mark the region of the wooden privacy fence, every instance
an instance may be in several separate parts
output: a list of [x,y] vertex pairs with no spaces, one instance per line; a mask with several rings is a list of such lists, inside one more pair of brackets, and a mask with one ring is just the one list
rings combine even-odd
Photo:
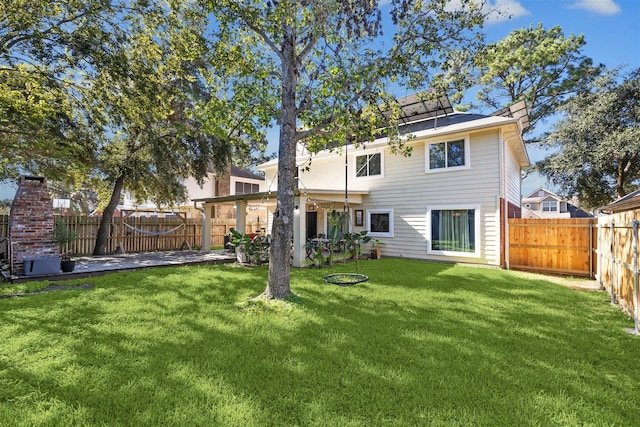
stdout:
[[[180,250],[186,247],[199,247],[202,241],[203,219],[195,219],[138,217],[118,218],[112,220],[110,226],[110,233],[106,247],[107,253],[113,253],[119,248],[131,253],[154,251]],[[97,217],[75,216],[64,216],[59,218],[63,218],[70,230],[78,234],[78,239],[69,246],[72,255],[92,254],[95,243],[97,233],[101,218]],[[229,220],[211,219],[211,246],[224,246],[224,238],[235,225],[235,220]],[[0,239],[8,236],[9,215],[0,215]],[[257,225],[249,224],[245,232],[250,233],[258,232]]]
[[566,219],[533,219],[509,218],[508,223],[509,230],[508,251],[509,268],[514,269],[544,272],[556,274],[594,277],[597,270],[597,232],[596,219],[584,219],[580,218]]
[[9,216],[10,215],[0,215],[0,238],[2,237],[6,237],[8,236]]
[[599,218],[598,225],[598,280],[602,287],[606,288],[610,294],[612,303],[621,305],[625,311],[634,317],[636,335],[639,331],[640,326],[639,299],[638,292],[640,271],[639,250],[640,210],[616,213]]

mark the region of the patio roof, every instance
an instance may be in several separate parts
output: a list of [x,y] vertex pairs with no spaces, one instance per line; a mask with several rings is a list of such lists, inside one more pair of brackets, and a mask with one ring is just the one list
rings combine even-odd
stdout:
[[[241,201],[253,202],[258,201],[267,204],[271,203],[275,204],[278,195],[277,191],[265,192],[205,198],[191,199],[195,203],[216,204],[231,203]],[[343,202],[345,194],[344,190],[317,189],[309,189],[301,190],[297,189],[294,196],[302,196],[318,202]],[[349,190],[347,194],[350,203],[359,204],[362,202],[362,195],[369,195],[369,191]]]

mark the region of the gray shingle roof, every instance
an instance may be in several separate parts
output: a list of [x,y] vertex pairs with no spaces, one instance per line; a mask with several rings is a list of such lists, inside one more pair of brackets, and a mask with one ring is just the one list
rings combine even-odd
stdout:
[[265,179],[262,175],[255,174],[245,169],[243,169],[232,164],[231,169],[231,176],[235,176],[236,177],[257,180],[263,180]]

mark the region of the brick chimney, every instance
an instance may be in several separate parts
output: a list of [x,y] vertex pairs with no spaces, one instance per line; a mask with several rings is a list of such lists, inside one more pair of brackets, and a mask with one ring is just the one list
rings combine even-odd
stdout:
[[51,239],[54,228],[54,217],[52,203],[49,193],[46,178],[42,177],[22,176],[19,181],[17,191],[11,207],[9,225],[9,236],[12,254],[11,261],[11,274],[16,275],[24,275],[24,260],[28,258],[46,258],[58,256],[58,245]]

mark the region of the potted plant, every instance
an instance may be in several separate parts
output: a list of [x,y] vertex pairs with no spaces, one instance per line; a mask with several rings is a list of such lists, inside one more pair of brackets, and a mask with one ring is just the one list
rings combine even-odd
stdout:
[[373,243],[370,254],[371,259],[381,259],[382,257],[382,247],[386,244],[376,239],[372,241]]
[[61,270],[64,272],[72,272],[75,267],[75,260],[71,260],[70,255],[69,245],[78,239],[78,234],[68,228],[65,223],[64,219],[59,217],[55,223],[53,233],[53,241],[59,244],[61,259]]
[[260,260],[260,240],[239,232],[233,228],[230,229],[231,239],[230,245],[235,249],[237,260],[240,263],[245,264],[249,263],[258,264]]

